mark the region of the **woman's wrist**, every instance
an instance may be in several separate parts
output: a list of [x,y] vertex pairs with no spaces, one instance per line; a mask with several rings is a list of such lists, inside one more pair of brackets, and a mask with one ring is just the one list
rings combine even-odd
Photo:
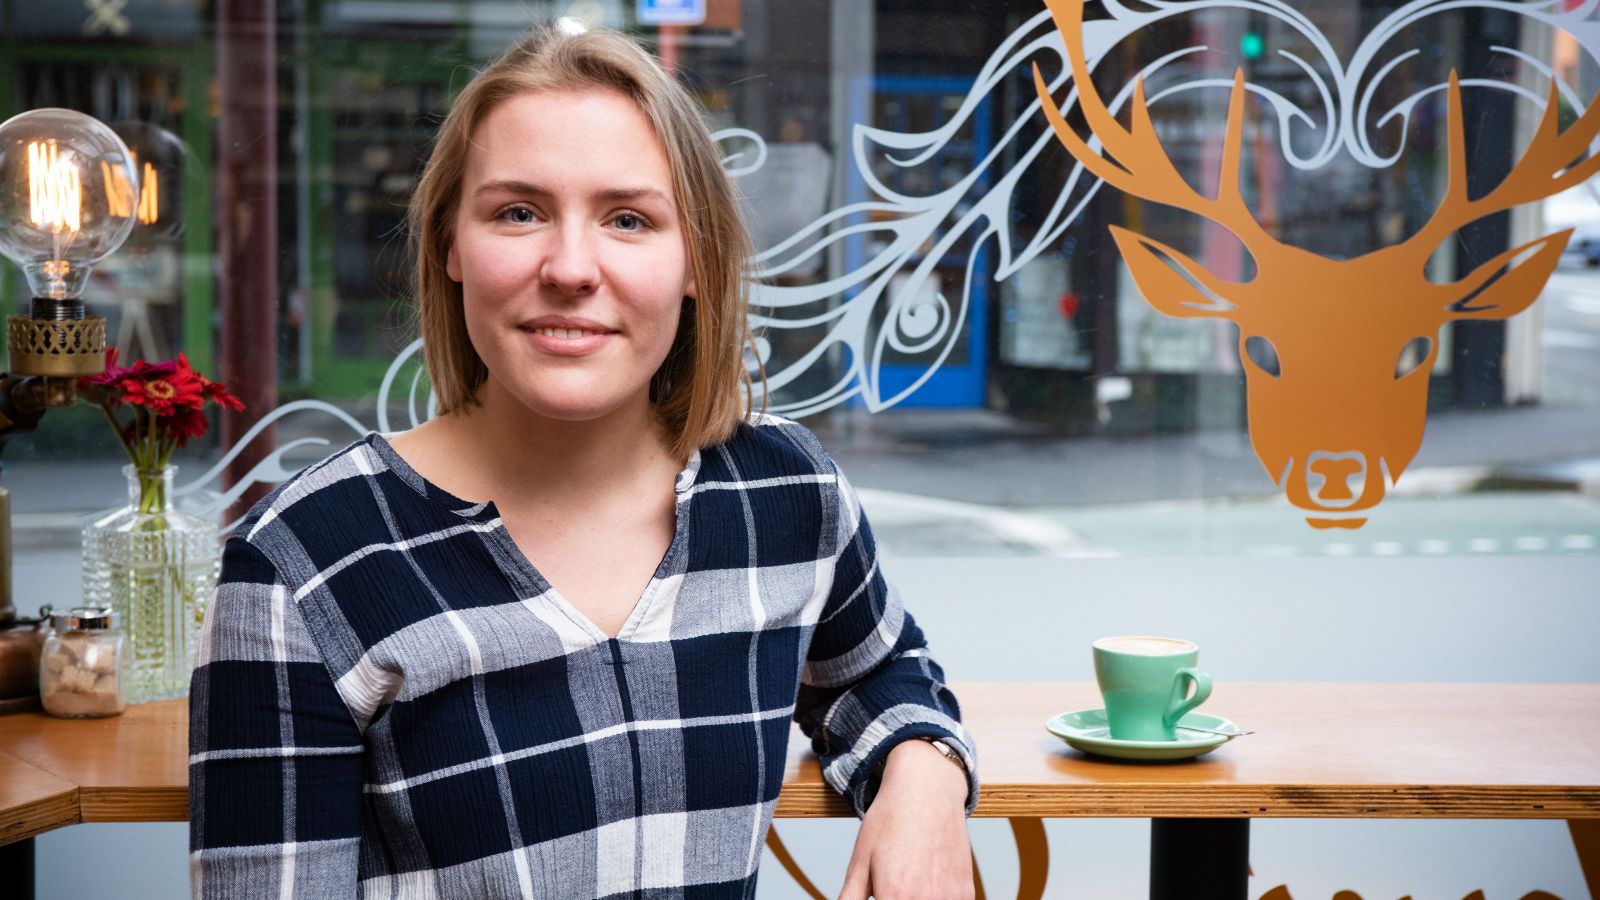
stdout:
[[898,744],[888,752],[883,772],[881,788],[903,780],[915,782],[922,789],[935,785],[957,797],[963,810],[969,790],[969,781],[965,766],[946,757],[940,750],[924,739],[911,739]]

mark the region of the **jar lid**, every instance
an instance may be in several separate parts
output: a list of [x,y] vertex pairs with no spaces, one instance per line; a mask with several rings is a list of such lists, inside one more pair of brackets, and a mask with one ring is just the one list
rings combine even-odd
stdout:
[[51,613],[52,627],[59,630],[102,630],[116,627],[119,616],[118,613],[108,607],[77,607],[64,611]]

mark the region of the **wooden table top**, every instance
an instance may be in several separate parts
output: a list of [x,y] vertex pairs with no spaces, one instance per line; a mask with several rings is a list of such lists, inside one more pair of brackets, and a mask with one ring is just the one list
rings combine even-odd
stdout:
[[[130,706],[122,715],[96,719],[58,719],[38,711],[0,717],[0,758],[18,762],[55,778],[75,790],[74,819],[50,827],[85,822],[185,821],[187,816],[188,701],[182,699]],[[5,840],[12,817],[9,804],[0,815],[0,841]],[[13,834],[11,840],[30,835]]]
[[76,785],[15,758],[0,754],[0,845],[79,822],[79,806]]
[[[1135,763],[1096,759],[1073,749],[1046,731],[1043,723],[1058,712],[1100,705],[1092,683],[952,682],[966,724],[978,743],[982,794],[976,815],[995,817],[1356,817],[1600,819],[1600,685],[1243,683],[1219,684],[1203,710],[1255,731],[1197,759],[1171,763]],[[92,720],[60,720],[35,712],[0,717],[0,844],[80,821],[180,821],[187,818],[187,701],[176,700],[132,706],[122,716]],[[791,734],[787,771],[776,814],[781,817],[850,817],[845,801],[823,782],[808,741],[795,729]]]
[[[978,746],[981,793],[977,816],[1102,817],[1600,818],[1600,684],[1447,684],[1219,683],[1200,710],[1254,731],[1196,759],[1167,763],[1127,762],[1089,757],[1046,731],[1044,722],[1062,712],[1103,705],[1093,683],[1029,682],[951,682],[966,724]],[[847,806],[820,782],[820,771],[806,740],[795,731],[778,816],[848,815]]]

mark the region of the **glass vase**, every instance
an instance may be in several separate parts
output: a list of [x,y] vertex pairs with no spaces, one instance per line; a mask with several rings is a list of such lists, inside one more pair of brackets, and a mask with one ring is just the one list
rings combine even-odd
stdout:
[[108,606],[120,613],[130,659],[124,694],[129,704],[187,696],[201,620],[220,573],[219,530],[214,522],[173,509],[172,486],[177,466],[145,471],[128,464],[122,468],[128,484],[128,506],[85,517],[83,529],[83,589],[85,605]]

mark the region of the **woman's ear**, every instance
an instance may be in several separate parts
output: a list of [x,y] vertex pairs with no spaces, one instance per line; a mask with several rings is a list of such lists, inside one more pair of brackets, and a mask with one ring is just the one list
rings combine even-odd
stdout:
[[692,300],[698,300],[698,288],[694,276],[691,271],[688,277],[684,289],[684,295]]
[[453,240],[447,250],[446,265],[447,274],[451,280],[459,283],[463,280],[461,276],[459,263],[456,252]]

